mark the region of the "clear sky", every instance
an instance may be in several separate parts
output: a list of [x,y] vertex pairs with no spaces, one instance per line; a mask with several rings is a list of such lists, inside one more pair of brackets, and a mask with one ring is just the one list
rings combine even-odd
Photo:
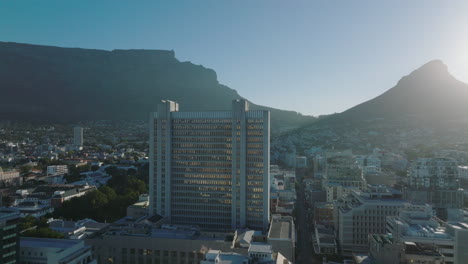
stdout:
[[449,71],[462,81],[468,82],[468,0],[421,0],[317,1],[235,0],[151,1],[84,0],[72,1],[26,1],[0,0],[0,41],[7,41],[36,44],[101,49],[164,49],[175,50],[177,59],[203,65],[216,71],[220,82],[238,91],[240,95],[256,103],[313,115],[339,112],[372,98],[393,87],[400,78],[432,59],[441,59],[449,66]]

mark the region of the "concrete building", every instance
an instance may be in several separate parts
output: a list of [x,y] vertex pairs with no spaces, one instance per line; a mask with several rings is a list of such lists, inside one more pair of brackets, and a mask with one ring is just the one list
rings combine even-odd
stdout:
[[77,147],[82,147],[83,145],[83,128],[79,126],[75,126],[74,129],[73,145]]
[[270,180],[269,176],[270,144],[270,115],[268,111],[249,110],[248,102],[244,100],[233,100],[232,111],[208,112],[179,112],[179,105],[171,101],[162,101],[158,106],[158,111],[150,116],[150,213],[165,216],[171,223],[197,225],[204,229],[219,230],[231,230],[247,227],[266,231],[269,223],[269,196]]
[[141,194],[139,198],[139,201],[127,207],[127,217],[131,217],[135,219],[148,215],[149,196],[146,194]]
[[393,239],[392,235],[373,234],[369,235],[370,251],[370,263],[387,264],[401,263],[406,264],[420,263],[429,264],[442,264],[446,263],[443,255],[439,252],[437,248],[431,245],[419,244],[411,242],[405,242],[401,243],[397,242]]
[[386,230],[386,220],[387,216],[393,216],[398,215],[399,209],[403,207],[406,203],[402,198],[402,193],[394,189],[379,185],[370,185],[366,191],[355,191],[338,199],[334,204],[334,226],[338,234],[337,238],[343,255],[349,256],[353,253],[363,253],[368,251],[368,234],[383,234]]
[[3,170],[0,166],[0,187],[4,187],[17,186],[22,184],[22,178],[17,170],[9,170],[3,171]]
[[327,193],[326,197],[327,202],[332,202],[336,200],[346,194],[348,194],[355,190],[364,190],[367,185],[366,180],[364,179],[362,170],[357,164],[352,156],[338,156],[331,158],[327,159],[327,164],[325,168],[324,177],[322,181],[323,189]]
[[0,208],[0,263],[6,264],[10,264],[19,263],[19,234],[17,224],[19,221],[19,213],[15,210],[8,209],[4,208]]
[[409,172],[409,185],[405,191],[405,196],[407,200],[416,203],[430,203],[437,212],[438,217],[444,220],[460,220],[458,215],[452,215],[450,209],[463,209],[464,196],[463,189],[459,187],[459,168],[455,159],[444,157],[439,158],[420,158],[412,163]]
[[314,234],[312,235],[313,241],[313,247],[316,254],[338,254],[338,245],[335,238],[335,233],[332,227],[319,224],[315,224],[314,229]]
[[47,166],[47,176],[50,176],[63,175],[68,173],[68,166],[66,165],[50,165],[52,166]]
[[307,168],[308,164],[307,161],[307,157],[303,156],[297,156],[296,159],[296,168]]
[[273,246],[272,247],[273,251],[281,253],[285,257],[293,262],[295,261],[295,252],[296,236],[296,232],[293,217],[290,216],[272,215],[272,219],[269,230],[268,234],[267,243]]
[[252,230],[226,233],[222,232],[202,231],[197,227],[189,225],[177,225],[167,224],[167,219],[156,215],[150,217],[137,219],[125,218],[114,223],[93,237],[86,239],[87,244],[92,246],[96,249],[94,253],[97,259],[98,263],[106,263],[110,260],[115,263],[199,263],[205,259],[205,254],[211,250],[218,250],[222,252],[232,252],[247,256],[250,243],[254,240],[263,240],[255,237],[256,232]]
[[321,203],[315,203],[314,206],[314,221],[315,223],[329,226],[333,226],[334,220],[333,218],[334,214],[334,205],[335,204],[331,203],[319,202]]
[[91,247],[86,245],[83,240],[54,239],[44,238],[38,238],[22,237],[20,240],[20,262],[23,263],[48,264],[59,264],[63,263],[72,264],[97,264],[96,260],[93,259]]
[[401,210],[398,216],[387,217],[387,233],[391,233],[394,240],[398,243],[402,243],[409,242],[423,245],[436,247],[438,251],[444,256],[445,263],[452,264],[460,264],[465,263],[468,259],[468,224],[461,222],[444,222],[435,216],[432,209],[429,205],[410,205]]

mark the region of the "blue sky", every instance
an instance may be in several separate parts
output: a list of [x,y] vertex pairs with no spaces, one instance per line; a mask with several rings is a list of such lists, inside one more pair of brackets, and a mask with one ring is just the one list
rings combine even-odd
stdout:
[[468,1],[457,0],[451,1],[412,0],[364,1],[311,1],[242,0],[236,1],[204,0],[194,1],[105,1],[14,1],[0,0],[0,40],[36,44],[101,49],[164,49],[175,50],[177,59],[203,65],[216,71],[220,82],[236,90],[243,96],[256,103],[313,115],[339,112],[372,98],[393,87],[400,78],[432,59],[442,59],[448,66],[450,72],[462,81],[468,82]]

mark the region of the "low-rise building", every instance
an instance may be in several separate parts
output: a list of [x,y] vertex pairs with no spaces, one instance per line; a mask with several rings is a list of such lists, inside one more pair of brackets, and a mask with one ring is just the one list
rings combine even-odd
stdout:
[[449,263],[460,264],[465,263],[468,258],[468,224],[461,222],[444,222],[435,216],[430,205],[410,205],[401,210],[398,216],[387,217],[387,232],[392,234],[393,239],[400,243],[410,242],[428,246],[434,246],[444,257],[445,263]]
[[13,186],[17,186],[22,184],[22,179],[20,176],[19,172],[15,170],[6,170],[4,171],[0,166],[0,187],[6,187]]
[[23,263],[52,264],[62,263],[79,264],[97,264],[96,259],[94,261],[91,247],[86,245],[83,240],[55,239],[22,237],[20,240],[20,262]]
[[294,262],[295,260],[295,252],[296,234],[294,222],[293,217],[290,216],[272,215],[272,218],[268,234],[267,241],[268,244],[272,245],[273,251],[280,253],[288,259]]

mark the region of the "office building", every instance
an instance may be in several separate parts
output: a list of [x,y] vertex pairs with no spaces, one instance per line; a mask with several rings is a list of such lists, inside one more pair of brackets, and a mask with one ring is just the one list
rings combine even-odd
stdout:
[[401,243],[394,240],[391,234],[369,234],[370,252],[370,263],[387,264],[392,264],[396,263],[407,264],[419,263],[424,264],[442,264],[446,263],[443,254],[440,253],[437,248],[431,245],[408,242],[403,242]]
[[74,138],[73,145],[76,146],[80,147],[83,146],[83,128],[79,126],[75,126],[77,127],[74,127]]
[[23,263],[52,264],[63,263],[96,264],[96,260],[93,258],[91,246],[85,245],[85,241],[81,240],[59,239],[42,238],[22,237],[20,240],[20,262]]
[[367,185],[366,180],[364,179],[362,170],[355,161],[355,159],[351,156],[335,156],[327,159],[327,163],[325,168],[324,177],[322,181],[323,189],[326,193],[326,202],[332,202],[345,195],[350,193],[355,190],[364,190]]
[[334,204],[334,223],[335,229],[338,233],[338,240],[342,254],[349,256],[353,253],[360,253],[367,252],[369,248],[368,239],[368,234],[384,234],[386,230],[386,220],[387,216],[394,216],[398,215],[399,209],[403,207],[406,203],[402,198],[402,193],[396,190],[380,185],[371,185],[364,191],[355,191],[338,199]]
[[52,166],[47,166],[47,176],[50,176],[63,175],[68,173],[68,166],[66,165],[50,165]]
[[10,264],[19,263],[19,231],[17,225],[19,221],[19,213],[14,210],[4,208],[0,208],[0,263],[6,264]]
[[269,223],[269,196],[270,180],[269,175],[270,129],[270,116],[268,111],[250,110],[246,100],[233,100],[232,111],[204,112],[180,112],[178,103],[163,100],[157,107],[158,111],[150,116],[150,214],[156,214],[166,217],[171,223],[196,225],[205,229],[230,230],[247,227],[254,229],[266,230]]
[[438,251],[444,256],[445,263],[450,264],[460,264],[465,263],[468,258],[468,224],[461,222],[445,222],[436,217],[430,205],[409,205],[400,211],[399,216],[387,217],[387,228],[386,233],[391,233],[394,240],[399,243],[406,243],[404,242],[416,243],[428,247],[436,247]]
[[462,209],[464,200],[463,189],[459,187],[459,170],[457,161],[451,158],[443,157],[437,158],[420,158],[411,164],[409,172],[409,185],[405,192],[406,199],[415,203],[430,203],[437,212],[438,217],[444,220],[459,220],[457,215],[453,215],[449,212],[455,212],[451,209]]

